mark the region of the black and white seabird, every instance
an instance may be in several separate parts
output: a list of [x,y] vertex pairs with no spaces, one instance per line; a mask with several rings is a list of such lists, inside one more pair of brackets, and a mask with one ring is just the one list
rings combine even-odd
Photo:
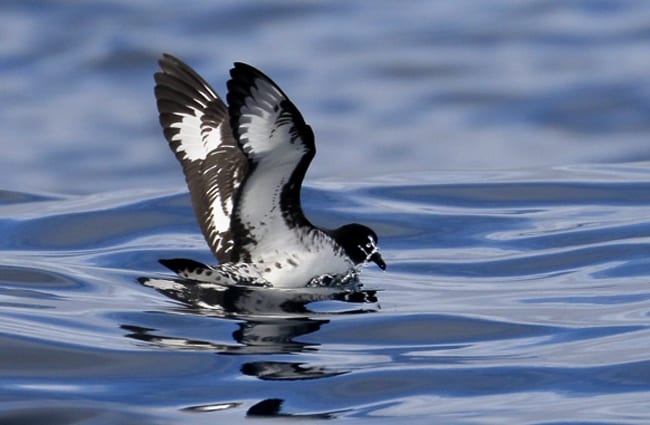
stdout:
[[204,236],[220,264],[212,267],[186,259],[160,260],[163,264],[185,278],[206,282],[229,284],[233,283],[290,288],[341,281],[355,277],[359,266],[372,261],[383,270],[386,266],[378,250],[378,237],[373,230],[360,224],[348,224],[335,229],[325,229],[314,226],[305,216],[301,207],[300,190],[307,169],[315,154],[314,134],[296,107],[273,81],[254,67],[243,63],[234,63],[228,83],[227,106],[205,80],[187,65],[175,57],[165,54],[159,61],[161,71],[155,74],[155,92],[160,121],[166,138],[183,168],[195,213]]

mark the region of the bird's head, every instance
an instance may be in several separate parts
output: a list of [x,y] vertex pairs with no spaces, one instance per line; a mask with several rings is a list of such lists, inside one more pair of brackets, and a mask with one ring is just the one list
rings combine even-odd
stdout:
[[372,261],[382,270],[386,270],[386,265],[379,251],[378,244],[378,238],[375,232],[366,226],[354,223],[345,225],[338,228],[331,232],[335,240],[342,246],[346,253],[356,265]]

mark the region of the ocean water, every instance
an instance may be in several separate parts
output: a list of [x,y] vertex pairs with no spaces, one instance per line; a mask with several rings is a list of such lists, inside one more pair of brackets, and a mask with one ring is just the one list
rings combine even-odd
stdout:
[[[293,2],[253,3],[192,1],[180,3],[101,1],[84,4],[64,1],[4,1],[0,6],[0,240],[0,424],[177,424],[301,422],[492,424],[650,424],[650,74],[650,4],[641,1],[473,2]],[[217,294],[200,294],[212,308],[188,302],[187,292],[156,290],[141,282],[174,277],[157,260],[178,257],[214,262],[196,224],[181,172],[158,127],[152,89],[157,58],[163,50],[185,59],[223,94],[230,62],[241,59],[262,68],[284,88],[316,131],[318,151],[303,191],[304,208],[312,221],[324,227],[357,221],[376,229],[388,269],[365,268],[358,291],[311,289],[292,291],[234,289]]]

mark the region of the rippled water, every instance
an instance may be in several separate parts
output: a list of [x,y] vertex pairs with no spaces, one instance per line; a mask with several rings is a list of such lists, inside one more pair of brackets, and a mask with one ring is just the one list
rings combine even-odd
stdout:
[[12,192],[2,192],[1,339],[2,419],[55,423],[79,421],[133,423],[202,423],[237,420],[247,416],[337,417],[353,420],[404,418],[420,422],[467,423],[644,423],[650,419],[650,357],[647,348],[650,343],[650,221],[650,168],[643,166],[580,167],[523,172],[409,174],[349,184],[324,183],[307,188],[305,199],[315,220],[324,225],[358,219],[377,228],[389,267],[385,274],[370,267],[362,275],[366,297],[299,302],[289,293],[229,293],[217,301],[221,309],[191,308],[137,283],[140,277],[172,277],[156,260],[177,256],[209,261],[209,253],[193,221],[188,195],[181,193],[130,191],[59,198]]
[[193,66],[223,95],[232,61],[246,61],[265,71],[288,93],[316,132],[319,151],[308,178],[346,177],[350,179],[411,171],[530,168],[571,164],[650,160],[650,79],[649,75],[650,5],[646,0],[450,1],[412,0],[406,5],[390,0],[361,2],[284,0],[255,5],[238,1],[189,0],[164,4],[154,0],[101,0],[76,5],[63,0],[40,1],[4,0],[0,7],[0,103],[11,106],[0,108],[0,140],[11,148],[10,156],[0,158],[3,188],[30,192],[87,193],[139,188],[181,187],[176,161],[162,145],[152,90],[156,61],[163,52],[172,53]]
[[[37,2],[8,0],[0,4],[0,274],[0,424],[167,424],[250,423],[270,417],[315,420],[327,418],[352,423],[537,424],[650,424],[650,176],[650,78],[650,4],[641,0],[433,2],[316,2],[280,1],[261,4],[192,0],[176,4],[153,1]],[[187,60],[223,93],[229,65],[237,59],[257,65],[279,82],[315,129],[319,151],[308,176],[303,198],[309,218],[325,227],[358,220],[377,230],[389,270],[365,269],[360,291],[238,289],[200,294],[211,308],[197,308],[191,288],[156,290],[140,282],[173,277],[157,260],[178,257],[213,262],[193,216],[181,173],[158,128],[152,90],[156,59],[164,50]]]

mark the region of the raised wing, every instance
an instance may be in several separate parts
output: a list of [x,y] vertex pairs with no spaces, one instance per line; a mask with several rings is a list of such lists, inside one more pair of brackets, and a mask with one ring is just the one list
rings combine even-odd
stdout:
[[245,261],[258,260],[263,253],[286,251],[287,244],[298,242],[295,230],[298,226],[313,227],[304,216],[300,201],[300,189],[307,169],[315,153],[314,134],[296,107],[273,81],[255,68],[242,63],[235,63],[228,86],[227,100],[229,105],[230,123],[237,141],[249,160],[249,172],[242,185],[234,213],[232,226],[238,236],[237,245],[241,259]]
[[235,243],[231,229],[231,218],[238,189],[247,172],[248,162],[232,134],[228,110],[223,102],[209,84],[190,67],[175,57],[165,54],[159,61],[161,72],[156,73],[154,77],[156,82],[155,91],[160,122],[164,130],[164,135],[182,166],[190,192],[193,208],[204,236],[217,259],[222,263],[232,261]]

